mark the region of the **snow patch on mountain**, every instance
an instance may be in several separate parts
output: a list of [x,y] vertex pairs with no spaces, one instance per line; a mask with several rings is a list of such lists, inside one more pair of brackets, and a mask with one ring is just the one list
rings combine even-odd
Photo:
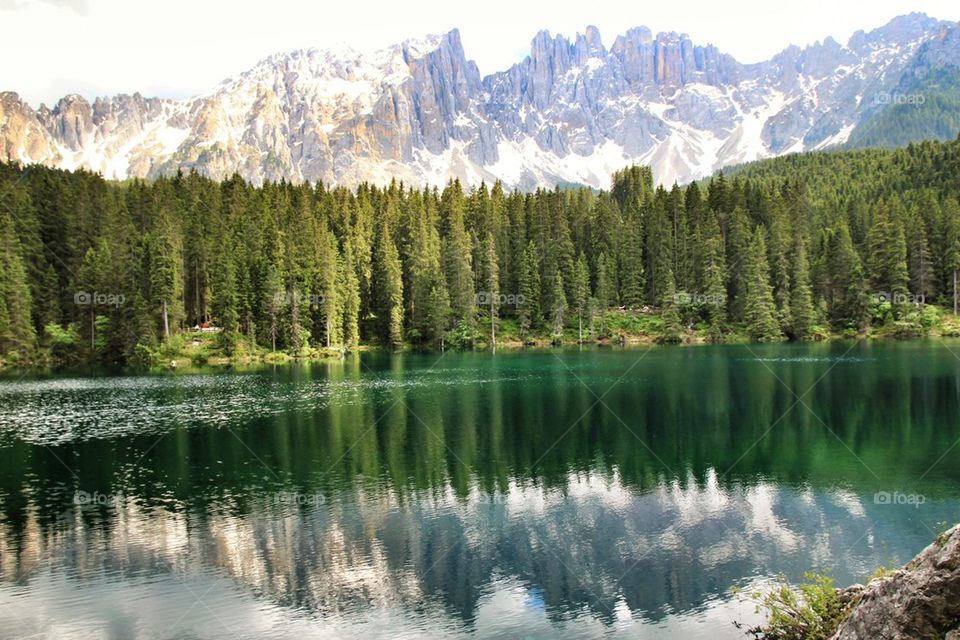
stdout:
[[567,182],[606,187],[612,172],[630,163],[651,164],[657,182],[667,185],[707,176],[724,166],[797,151],[828,148],[846,142],[857,125],[876,110],[877,96],[893,90],[922,47],[958,26],[912,13],[871,32],[857,32],[845,46],[830,39],[805,48],[790,46],[768,61],[745,66],[711,46],[696,45],[685,35],[630,28],[607,48],[593,26],[572,40],[540,31],[533,40],[529,57],[506,70],[483,78],[466,56],[457,31],[410,40],[368,53],[341,46],[276,54],[194,98],[174,101],[123,95],[90,102],[70,95],[51,108],[32,109],[12,93],[0,93],[0,159],[103,172],[107,178],[150,177],[192,169],[218,179],[237,173],[256,184],[283,179],[354,185],[365,180],[384,184],[395,177],[413,185],[439,185],[454,177],[469,184],[500,179],[509,187],[532,189]]

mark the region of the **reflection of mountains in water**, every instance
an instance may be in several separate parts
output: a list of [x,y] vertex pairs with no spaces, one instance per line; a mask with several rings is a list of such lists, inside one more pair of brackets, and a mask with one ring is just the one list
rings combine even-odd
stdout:
[[[913,556],[934,537],[940,522],[957,521],[960,423],[960,360],[928,345],[830,346],[738,346],[571,353],[450,354],[443,357],[365,355],[363,361],[259,370],[245,375],[40,381],[0,386],[0,567],[4,583],[35,583],[47,571],[61,584],[87,586],[107,575],[189,578],[206,572],[230,576],[245,594],[328,618],[369,606],[445,612],[445,619],[470,626],[506,583],[554,621],[585,613],[608,624],[628,611],[651,621],[702,607],[734,584],[777,571],[795,578],[810,567],[828,567],[844,583]],[[894,490],[925,495],[923,508],[873,504],[873,492]],[[117,505],[74,507],[74,491],[127,497]]]
[[[704,479],[664,480],[644,493],[625,487],[617,474],[570,474],[563,489],[512,483],[505,494],[488,495],[475,486],[463,497],[448,486],[401,497],[391,490],[352,489],[328,504],[299,507],[263,494],[239,510],[226,503],[203,512],[144,508],[133,497],[110,508],[69,508],[58,522],[40,525],[33,505],[18,531],[7,522],[2,528],[5,581],[21,583],[50,568],[45,559],[64,559],[53,568],[81,584],[101,579],[105,572],[119,578],[172,574],[185,579],[210,570],[230,576],[244,590],[280,606],[323,617],[348,615],[372,607],[419,609],[440,607],[469,628],[482,602],[505,576],[543,607],[549,619],[560,620],[579,611],[611,625],[625,605],[633,615],[657,622],[669,613],[694,610],[756,576],[782,572],[795,579],[810,567],[831,567],[841,583],[861,579],[881,564],[903,561],[916,551],[909,541],[913,535],[920,547],[928,535],[920,524],[888,519],[880,507],[850,492],[790,488],[768,482],[722,487],[711,469]],[[952,505],[941,504],[922,515],[947,517]]]

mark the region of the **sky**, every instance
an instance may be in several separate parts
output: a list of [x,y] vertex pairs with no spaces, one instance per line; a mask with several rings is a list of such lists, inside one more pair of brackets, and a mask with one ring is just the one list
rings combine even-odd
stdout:
[[241,0],[0,0],[0,90],[16,91],[35,108],[42,102],[51,105],[69,92],[88,97],[138,91],[147,96],[182,98],[205,92],[225,78],[241,73],[269,54],[310,47],[321,48],[346,44],[365,52],[408,39],[459,28],[467,57],[476,61],[483,75],[507,68],[527,55],[532,37],[543,28],[572,38],[590,24],[598,27],[606,46],[630,27],[645,25],[655,31],[687,32],[698,45],[710,43],[744,63],[766,60],[790,44],[807,45],[830,36],[844,44],[855,30],[877,28],[896,16],[918,10],[943,20],[960,20],[960,4],[955,0],[807,0],[803,2],[763,0],[694,0],[649,2],[645,0],[551,0],[482,0],[476,3],[453,0],[366,0],[362,2],[271,0],[257,2]]

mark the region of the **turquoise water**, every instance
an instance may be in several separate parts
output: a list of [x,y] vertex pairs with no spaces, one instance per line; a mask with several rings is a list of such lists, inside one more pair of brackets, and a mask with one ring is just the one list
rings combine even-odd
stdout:
[[14,638],[535,638],[744,637],[732,621],[755,622],[754,608],[729,589],[762,587],[778,573],[797,581],[807,569],[828,569],[840,585],[863,580],[880,566],[904,563],[960,516],[960,349],[958,342],[930,341],[914,343],[675,347],[630,350],[542,351],[509,353],[369,354],[342,362],[284,366],[217,374],[8,380],[0,383],[0,636]]

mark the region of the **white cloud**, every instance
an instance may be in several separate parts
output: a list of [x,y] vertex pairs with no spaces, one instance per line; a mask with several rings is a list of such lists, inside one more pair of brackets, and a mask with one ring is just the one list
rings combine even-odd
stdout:
[[174,0],[150,3],[118,0],[0,0],[0,14],[5,26],[0,52],[5,62],[0,72],[0,90],[15,90],[35,106],[74,91],[92,98],[92,93],[135,92],[181,97],[207,90],[224,78],[244,70],[274,52],[346,42],[359,49],[371,49],[407,38],[459,28],[468,57],[476,60],[483,74],[503,69],[522,57],[535,33],[542,28],[572,37],[590,23],[598,26],[608,46],[618,33],[642,24],[654,30],[686,31],[697,43],[711,43],[745,63],[766,59],[790,43],[804,45],[831,35],[843,43],[854,30],[875,28],[897,15],[920,10],[942,19],[960,18],[955,0],[875,0],[869,3],[813,0],[803,3],[773,3],[768,0],[689,1],[681,3],[625,3],[621,0],[530,2],[486,0],[480,4],[430,0],[412,3],[379,0],[363,3],[299,2],[295,0],[273,0],[269,2]]

